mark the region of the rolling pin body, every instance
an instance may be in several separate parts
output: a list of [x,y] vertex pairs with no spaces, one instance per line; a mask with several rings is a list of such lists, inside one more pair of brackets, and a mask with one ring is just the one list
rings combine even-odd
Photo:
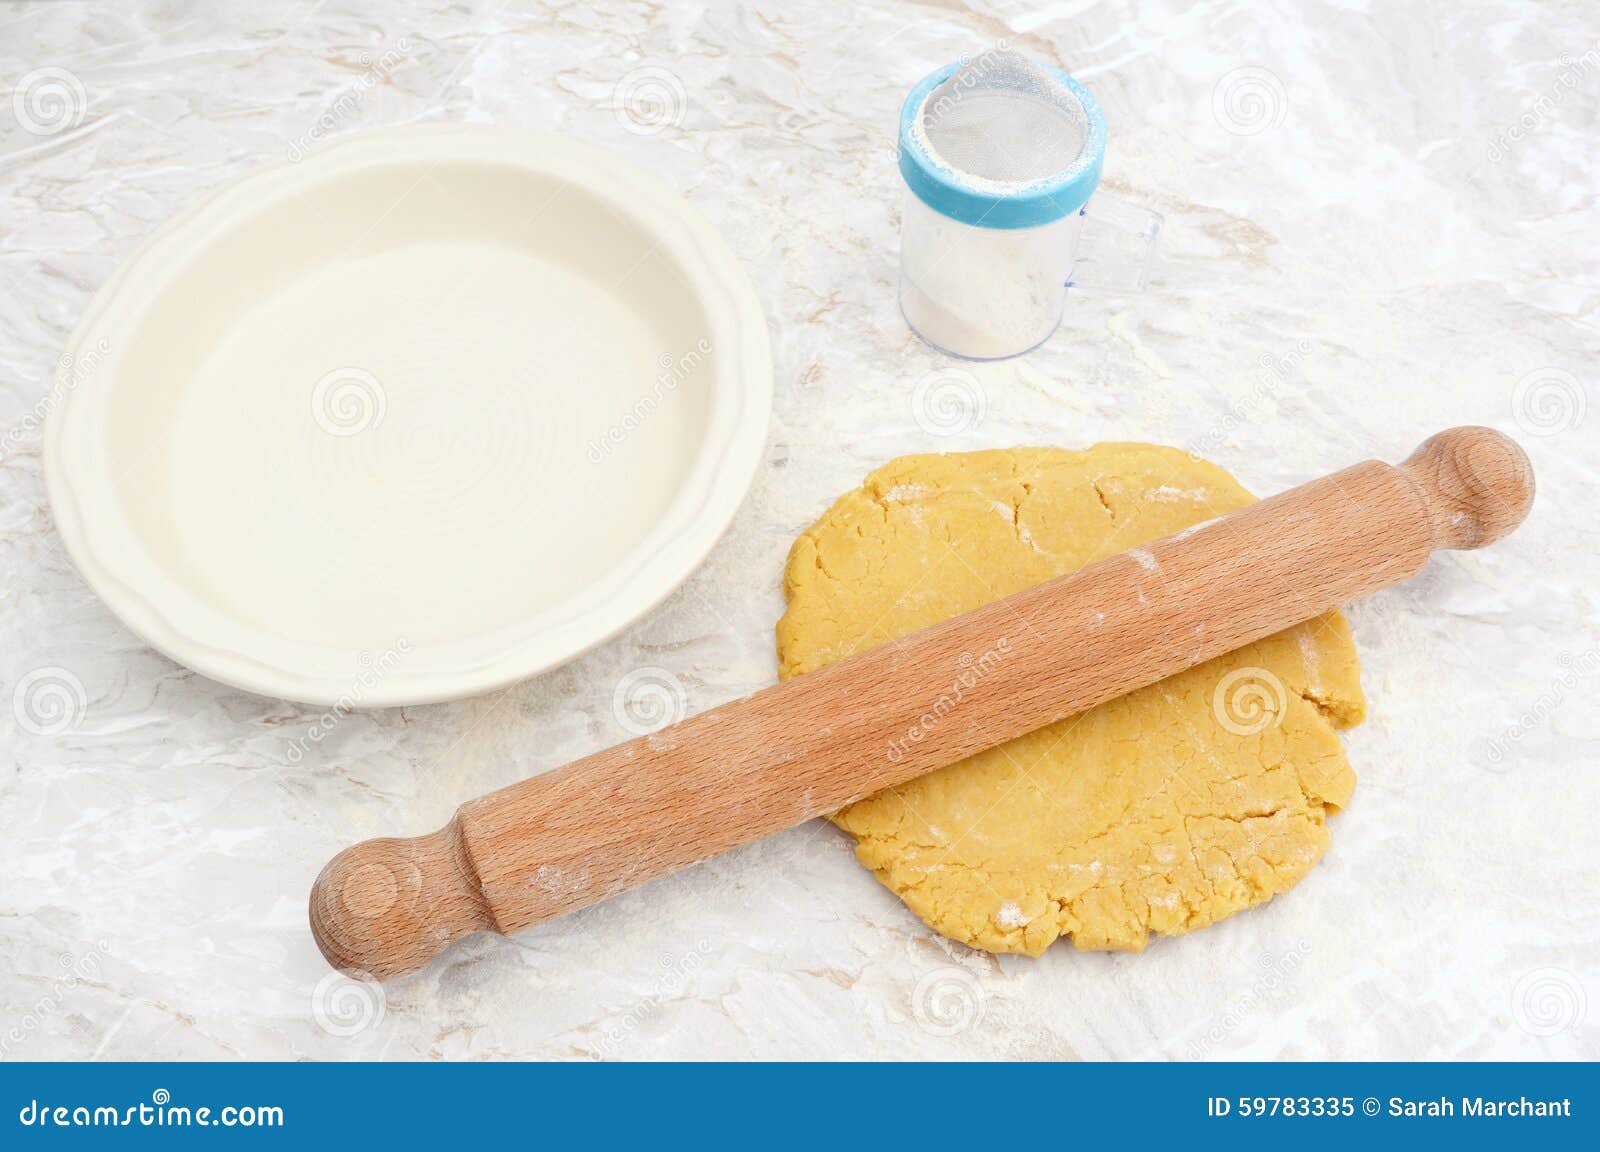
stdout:
[[334,966],[385,977],[420,967],[451,939],[476,930],[511,932],[586,905],[1050,724],[1342,605],[1417,573],[1435,548],[1473,548],[1497,539],[1520,523],[1532,499],[1532,471],[1517,445],[1489,429],[1462,427],[1432,438],[1401,466],[1363,463],[620,745],[466,803],[447,827],[426,837],[373,840],[348,849],[328,864],[313,889],[310,912],[316,941]]

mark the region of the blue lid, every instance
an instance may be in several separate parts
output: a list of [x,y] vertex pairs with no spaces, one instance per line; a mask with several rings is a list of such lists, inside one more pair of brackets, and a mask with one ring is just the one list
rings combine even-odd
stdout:
[[1064,86],[1076,97],[1085,112],[1087,130],[1081,154],[1063,170],[1037,180],[1008,186],[998,192],[994,181],[978,181],[943,162],[930,149],[924,134],[916,130],[929,95],[948,80],[966,63],[959,60],[928,75],[910,92],[901,111],[899,137],[899,166],[906,183],[926,205],[947,217],[971,225],[997,229],[1023,229],[1048,224],[1079,211],[1088,202],[1100,180],[1107,134],[1103,115],[1091,93],[1065,72],[1036,62],[1033,67]]

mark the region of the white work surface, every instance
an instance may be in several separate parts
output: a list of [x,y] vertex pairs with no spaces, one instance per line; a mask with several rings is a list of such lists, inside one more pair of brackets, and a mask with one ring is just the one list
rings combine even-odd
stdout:
[[[1600,449],[1596,142],[1600,126],[1600,7],[1497,0],[1478,5],[884,3],[155,3],[0,4],[0,427],[0,724],[0,1054],[7,1058],[1168,1057],[1600,1057],[1600,618]],[[613,693],[636,669],[665,669],[693,712],[770,683],[782,564],[792,538],[878,463],[907,452],[1131,439],[1197,446],[1265,494],[1371,456],[1398,461],[1432,430],[1465,422],[1518,436],[1538,471],[1539,496],[1528,524],[1489,551],[1439,556],[1416,582],[1352,608],[1371,717],[1346,740],[1360,782],[1327,856],[1293,892],[1213,928],[1126,955],[1082,954],[1060,943],[1039,961],[975,953],[933,935],[855,862],[846,836],[817,821],[512,939],[476,936],[381,992],[331,979],[305,925],[307,888],[331,854],[360,838],[434,830],[462,800],[624,739]],[[767,312],[775,353],[775,412],[765,464],[734,526],[703,569],[657,612],[589,656],[506,692],[460,703],[349,715],[293,763],[318,710],[232,692],[154,654],[105,610],[65,557],[45,495],[35,420],[66,337],[92,294],[151,231],[211,187],[321,141],[371,127],[442,120],[488,122],[560,132],[601,145],[672,184],[731,240]],[[1096,93],[1111,127],[1104,188],[1166,214],[1161,262],[1144,297],[1072,296],[1063,330],[1027,359],[978,368],[943,359],[909,333],[897,310],[896,122],[903,93],[935,66],[1003,42],[1073,72]]]

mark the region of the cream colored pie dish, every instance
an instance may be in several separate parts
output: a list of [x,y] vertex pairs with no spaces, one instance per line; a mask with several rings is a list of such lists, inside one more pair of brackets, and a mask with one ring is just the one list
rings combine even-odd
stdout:
[[297,701],[385,706],[463,697],[508,685],[580,654],[634,622],[688,577],[731,521],[763,453],[771,399],[771,360],[764,320],[748,280],[723,240],[672,191],[604,153],[562,138],[480,126],[430,126],[367,134],[227,186],[162,228],[97,295],[72,338],[51,404],[45,468],[57,526],[84,578],[130,628],[176,661],[232,686]]

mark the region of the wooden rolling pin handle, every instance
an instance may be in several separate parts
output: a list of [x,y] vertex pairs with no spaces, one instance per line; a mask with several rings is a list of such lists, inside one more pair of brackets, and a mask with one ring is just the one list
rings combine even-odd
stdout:
[[454,937],[481,930],[516,931],[838,807],[1134,690],[1413,575],[1434,549],[1472,549],[1499,539],[1522,522],[1533,500],[1532,468],[1516,443],[1486,428],[1456,428],[1432,437],[1399,467],[1369,461],[1054,580],[465,804],[446,828],[425,837],[372,840],[340,852],[322,871],[310,896],[313,937],[334,966],[386,978],[423,966]]
[[383,942],[409,941],[400,954],[409,955],[442,948],[453,939],[472,932],[499,930],[460,834],[458,819],[432,834],[411,838],[381,838],[360,843],[341,853],[325,867],[313,888],[309,911],[312,933],[325,957],[338,969],[382,979],[418,965],[396,963]]
[[1534,477],[1528,457],[1514,441],[1492,429],[1468,426],[1446,430],[1426,440],[1400,467],[1419,491],[1428,514],[1434,549],[1465,550],[1489,545],[1511,532],[1525,519],[1534,497]]

